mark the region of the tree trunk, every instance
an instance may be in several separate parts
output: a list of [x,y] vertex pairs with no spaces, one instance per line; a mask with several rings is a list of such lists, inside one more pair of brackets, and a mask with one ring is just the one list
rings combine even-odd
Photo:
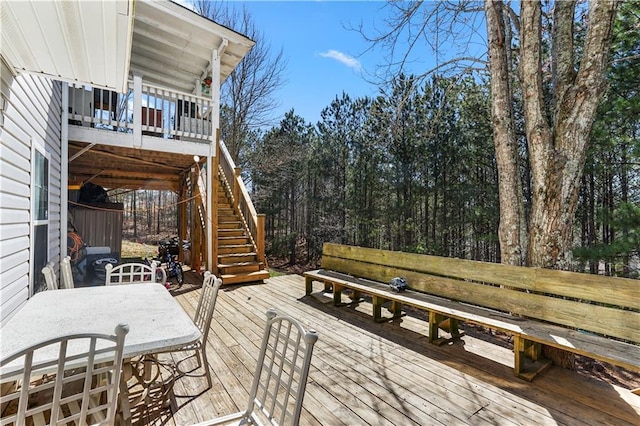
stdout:
[[[605,0],[590,2],[589,25],[584,46],[584,54],[578,72],[574,71],[573,43],[566,41],[572,37],[575,2],[558,2],[554,15],[554,36],[552,53],[555,87],[554,111],[551,115],[546,111],[543,97],[542,66],[541,55],[542,41],[541,6],[539,2],[523,2],[521,18],[521,47],[522,81],[524,100],[525,124],[532,174],[533,188],[527,257],[527,265],[551,268],[564,267],[571,259],[572,230],[589,137],[595,113],[605,89],[605,76],[616,6],[615,2]],[[549,123],[547,117],[553,117],[553,124]]]
[[510,68],[508,51],[511,47],[511,40],[507,39],[505,30],[507,18],[503,3],[499,1],[486,0],[485,5],[489,46],[489,65],[491,76],[491,109],[493,129],[493,135],[497,161],[500,213],[500,221],[498,231],[502,263],[514,265],[522,265],[526,246],[526,228],[522,187],[519,171],[518,154],[514,123],[512,90],[510,80]]

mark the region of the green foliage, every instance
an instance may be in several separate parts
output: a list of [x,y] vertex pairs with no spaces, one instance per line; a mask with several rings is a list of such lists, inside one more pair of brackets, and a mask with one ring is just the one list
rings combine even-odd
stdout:
[[623,276],[629,274],[629,257],[639,252],[637,213],[640,202],[640,177],[637,172],[640,161],[640,88],[637,77],[640,73],[640,35],[638,28],[640,13],[640,2],[622,2],[619,8],[612,46],[612,61],[608,74],[609,88],[599,110],[593,129],[592,138],[585,165],[585,176],[580,194],[580,204],[577,212],[580,228],[580,241],[573,254],[582,262],[588,262],[592,273],[602,261],[608,274],[618,273],[617,265],[622,265]]
[[267,214],[267,237],[271,239],[270,252],[283,256],[291,246],[290,236],[294,232],[307,246],[308,260],[318,258],[324,241],[495,261],[498,252],[495,234],[498,219],[495,163],[493,152],[487,87],[471,79],[451,79],[438,76],[424,83],[412,76],[399,75],[388,90],[384,90],[374,99],[367,98],[353,99],[344,93],[322,111],[320,122],[314,128],[290,112],[280,124],[265,134],[254,155],[252,177],[258,210]]

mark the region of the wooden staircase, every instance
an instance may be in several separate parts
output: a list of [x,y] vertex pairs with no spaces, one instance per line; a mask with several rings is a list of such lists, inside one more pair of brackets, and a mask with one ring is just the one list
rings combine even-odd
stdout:
[[224,285],[260,281],[269,278],[269,272],[265,268],[264,263],[259,261],[254,245],[245,228],[242,218],[233,207],[229,191],[223,183],[222,179],[218,179],[217,215],[218,219],[218,260],[218,271]]

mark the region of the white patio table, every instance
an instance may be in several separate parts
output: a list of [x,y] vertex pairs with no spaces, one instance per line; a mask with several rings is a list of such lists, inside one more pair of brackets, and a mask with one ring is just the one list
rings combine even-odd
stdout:
[[[130,330],[125,339],[123,358],[130,358],[179,348],[200,338],[201,333],[187,314],[162,284],[150,283],[113,286],[88,287],[41,292],[30,298],[18,312],[0,328],[0,360],[23,348],[53,338],[65,335],[90,332],[112,334],[117,324],[124,323],[129,325]],[[7,381],[19,367],[16,362],[0,366],[0,377]],[[39,359],[57,359],[58,353],[53,349],[50,353],[38,352]],[[68,352],[74,352],[71,345]]]

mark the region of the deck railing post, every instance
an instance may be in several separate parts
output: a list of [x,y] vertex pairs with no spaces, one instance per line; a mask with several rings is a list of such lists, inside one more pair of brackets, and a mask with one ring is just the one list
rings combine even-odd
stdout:
[[134,147],[141,147],[142,143],[142,74],[138,73],[134,73],[133,78],[133,131]]
[[241,178],[241,168],[235,166],[234,171],[233,193],[234,205],[234,209],[237,210],[239,205],[240,190]]
[[265,232],[266,214],[257,214],[257,225],[255,242],[257,247],[257,254],[259,262],[265,262]]

